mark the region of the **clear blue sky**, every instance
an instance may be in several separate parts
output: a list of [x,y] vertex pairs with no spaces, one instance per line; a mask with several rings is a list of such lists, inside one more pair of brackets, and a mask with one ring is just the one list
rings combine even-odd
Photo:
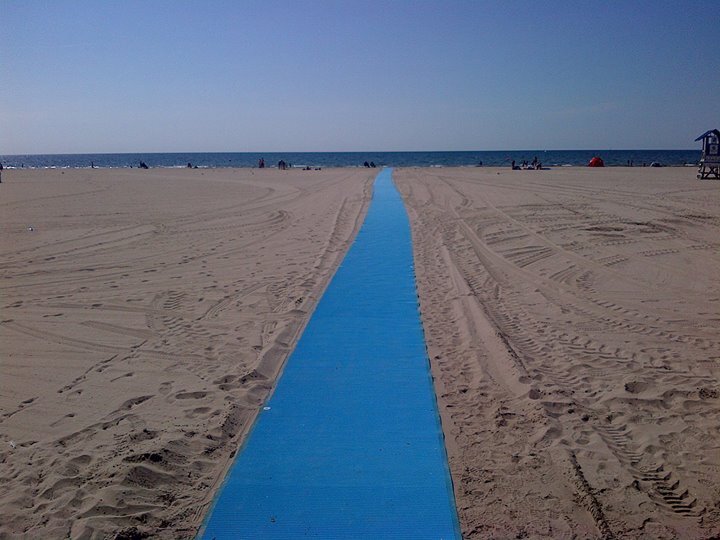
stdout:
[[202,1],[0,0],[0,154],[158,151],[320,151],[626,148],[696,148],[693,138],[708,129],[720,127],[720,17],[718,0],[585,2],[492,1]]

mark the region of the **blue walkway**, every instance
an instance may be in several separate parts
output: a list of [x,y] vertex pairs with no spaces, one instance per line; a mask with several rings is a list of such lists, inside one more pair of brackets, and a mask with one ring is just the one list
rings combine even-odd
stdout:
[[460,536],[447,462],[417,304],[409,222],[401,199],[393,184],[389,168],[377,175],[372,202],[363,226],[316,309],[289,360],[274,392],[238,455],[208,517],[202,537],[208,539],[372,538],[447,539]]

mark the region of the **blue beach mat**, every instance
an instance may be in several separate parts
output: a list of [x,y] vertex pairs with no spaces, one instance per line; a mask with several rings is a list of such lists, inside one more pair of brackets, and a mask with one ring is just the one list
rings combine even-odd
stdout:
[[287,539],[298,538],[447,539],[460,537],[450,477],[418,308],[409,222],[400,195],[394,187],[390,168],[377,175],[371,206],[356,239],[325,292],[288,361],[273,394],[237,456],[200,534],[205,539]]

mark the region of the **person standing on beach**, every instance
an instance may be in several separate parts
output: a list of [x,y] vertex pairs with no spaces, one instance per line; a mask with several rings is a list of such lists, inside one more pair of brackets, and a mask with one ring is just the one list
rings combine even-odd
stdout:
[[2,183],[2,176],[3,166],[1,162],[0,163],[0,183]]

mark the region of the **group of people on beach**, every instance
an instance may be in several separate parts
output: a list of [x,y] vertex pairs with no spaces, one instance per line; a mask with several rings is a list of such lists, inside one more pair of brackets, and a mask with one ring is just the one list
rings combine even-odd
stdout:
[[516,165],[516,161],[512,159],[511,166],[512,170],[542,170],[542,163],[538,159],[536,155],[532,161],[532,162],[528,163],[527,160],[524,160],[521,165]]
[[[291,163],[287,163],[286,161],[281,159],[276,166],[280,170],[285,170],[292,169],[293,165]],[[266,167],[265,160],[261,157],[258,161],[258,168],[262,169]],[[307,166],[302,168],[302,170],[313,170],[313,167]],[[321,170],[321,167],[315,167],[314,170]]]
[[364,163],[364,167],[369,168],[376,168],[376,166],[374,162],[372,161],[368,163],[368,161],[365,161]]

